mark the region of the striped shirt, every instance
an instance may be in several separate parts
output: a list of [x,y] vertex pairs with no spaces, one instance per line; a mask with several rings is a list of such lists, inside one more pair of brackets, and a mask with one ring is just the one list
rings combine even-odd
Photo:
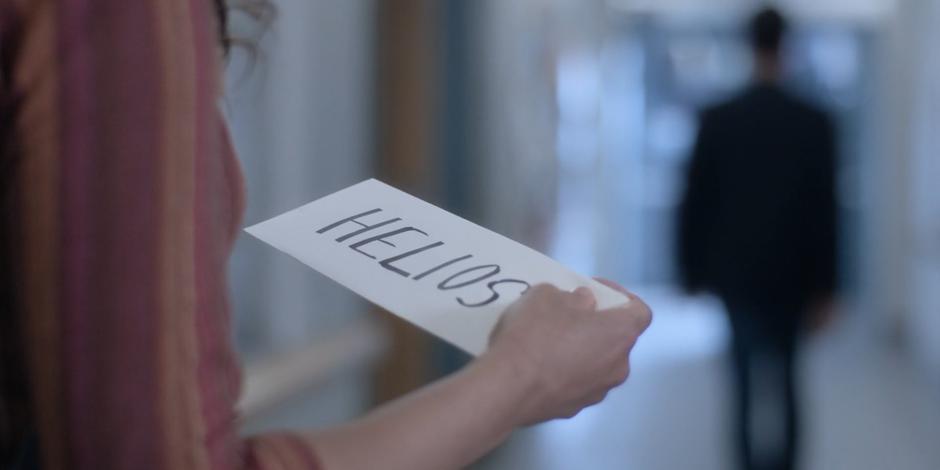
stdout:
[[286,433],[240,438],[235,404],[240,392],[240,371],[230,341],[230,317],[225,279],[226,263],[240,224],[243,201],[242,179],[217,102],[221,89],[217,24],[211,0],[0,0],[0,361],[0,467],[90,470],[127,469],[310,469],[318,467],[311,444],[300,435]]

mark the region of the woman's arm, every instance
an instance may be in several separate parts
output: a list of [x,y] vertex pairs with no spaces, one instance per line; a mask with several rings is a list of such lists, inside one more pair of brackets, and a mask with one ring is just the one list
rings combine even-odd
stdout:
[[231,170],[218,158],[225,141],[216,106],[219,81],[217,37],[210,0],[152,0],[129,5],[126,0],[16,0],[17,26],[13,60],[17,160],[12,191],[16,195],[15,236],[19,258],[17,277],[25,329],[33,411],[45,467],[77,469],[316,469],[315,448],[328,469],[437,469],[463,466],[495,446],[516,426],[573,415],[626,378],[629,349],[648,322],[648,310],[637,300],[624,309],[596,312],[591,296],[538,286],[509,310],[486,355],[462,372],[346,426],[321,432],[268,434],[240,440],[234,407],[239,387],[225,309],[224,269],[236,220],[224,208],[233,203]]
[[309,445],[298,434],[267,434],[241,440],[235,408],[240,380],[235,356],[229,344],[230,329],[226,309],[225,265],[238,224],[240,187],[217,106],[221,84],[219,40],[212,0],[0,0],[4,14],[13,11],[15,19],[3,22],[4,76],[12,79],[4,87],[4,119],[15,127],[2,168],[12,170],[11,186],[3,194],[13,197],[11,223],[0,228],[13,234],[18,308],[24,327],[33,432],[38,434],[40,459],[48,469],[94,470],[316,468],[317,462]]
[[524,372],[492,355],[488,355],[474,362],[461,371],[430,386],[404,397],[360,420],[344,426],[312,433],[310,439],[327,469],[449,469],[463,468],[502,442],[519,423],[518,407],[532,392],[532,382]]
[[609,390],[625,381],[629,373],[628,353],[638,337],[650,323],[649,310],[641,300],[629,294],[633,301],[620,308],[598,312],[589,290],[583,288],[571,294],[542,284],[510,308],[494,335],[490,350],[459,373],[390,405],[357,422],[342,427],[313,434],[311,438],[327,468],[339,470],[375,469],[408,470],[461,468],[476,460],[504,440],[514,428],[556,418],[572,417],[586,407],[601,401]]

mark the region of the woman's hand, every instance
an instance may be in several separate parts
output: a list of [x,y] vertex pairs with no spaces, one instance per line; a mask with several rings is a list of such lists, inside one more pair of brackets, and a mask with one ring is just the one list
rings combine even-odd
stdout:
[[490,349],[480,360],[512,364],[517,380],[525,381],[528,394],[518,408],[517,424],[528,425],[552,419],[573,417],[583,409],[601,401],[611,389],[623,383],[629,375],[629,354],[638,337],[651,323],[651,311],[643,301],[610,281],[598,280],[628,295],[630,302],[620,307],[597,311],[594,297],[590,290],[583,287],[568,293],[549,285],[538,285],[509,307],[492,334]]
[[625,293],[632,301],[621,307],[598,311],[591,291],[583,287],[571,294],[546,285],[537,286],[508,308],[492,335],[490,349],[468,367],[459,372],[381,408],[364,418],[340,427],[323,430],[310,435],[310,441],[319,452],[325,468],[347,470],[382,468],[388,470],[415,470],[465,467],[498,445],[517,427],[556,418],[573,416],[586,407],[601,401],[609,390],[623,382],[629,373],[628,355],[637,338],[650,324],[650,311],[642,301],[611,282],[599,280]]

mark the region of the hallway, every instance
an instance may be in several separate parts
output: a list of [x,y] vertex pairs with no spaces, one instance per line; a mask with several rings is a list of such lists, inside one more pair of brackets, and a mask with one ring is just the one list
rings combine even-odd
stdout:
[[[267,56],[248,77],[238,65],[229,71],[232,124],[250,195],[245,222],[254,223],[373,176],[544,253],[581,273],[610,277],[637,291],[655,309],[655,321],[633,352],[631,379],[600,405],[575,418],[517,431],[511,441],[471,468],[479,470],[734,470],[726,325],[720,306],[708,299],[687,299],[670,290],[679,284],[675,249],[676,217],[702,109],[728,97],[753,79],[753,64],[739,24],[757,3],[747,0],[478,1],[331,2],[323,0],[275,0],[281,11],[261,49]],[[802,470],[940,470],[940,200],[938,196],[940,132],[940,57],[930,45],[940,43],[940,1],[854,0],[781,0],[795,23],[786,87],[831,109],[840,138],[839,200],[845,246],[839,251],[848,299],[865,299],[867,314],[852,312],[804,345],[800,359],[803,405]],[[358,418],[375,406],[455,370],[467,359],[422,331],[372,315],[372,307],[346,289],[263,246],[241,240],[233,258],[231,273],[238,349],[263,388],[272,389],[267,369],[283,360],[300,365],[276,396],[245,401],[271,405],[245,420],[244,431],[321,428]],[[251,62],[236,52],[235,65]]]
[[[711,301],[680,300],[666,292],[639,290],[649,301],[656,315],[652,328],[635,350],[632,376],[626,385],[611,393],[607,401],[569,421],[554,422],[517,433],[509,443],[476,468],[480,470],[517,469],[561,470],[576,469],[681,469],[724,470],[733,468],[728,415],[728,374],[724,360],[726,331],[718,305]],[[843,317],[828,331],[806,343],[801,361],[804,389],[803,468],[810,470],[928,470],[940,467],[940,406],[935,399],[936,393],[903,354],[867,333],[858,317]]]

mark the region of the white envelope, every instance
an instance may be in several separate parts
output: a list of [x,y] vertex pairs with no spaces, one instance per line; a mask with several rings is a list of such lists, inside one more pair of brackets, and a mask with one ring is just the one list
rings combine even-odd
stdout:
[[592,289],[601,309],[628,303],[626,296],[591,279],[575,273],[539,252],[470,222],[374,179],[370,179],[339,191],[246,229],[248,233],[286,253],[385,309],[474,355],[478,355],[486,349],[489,335],[504,309],[529,287],[541,283],[549,283],[568,291],[584,285]]

